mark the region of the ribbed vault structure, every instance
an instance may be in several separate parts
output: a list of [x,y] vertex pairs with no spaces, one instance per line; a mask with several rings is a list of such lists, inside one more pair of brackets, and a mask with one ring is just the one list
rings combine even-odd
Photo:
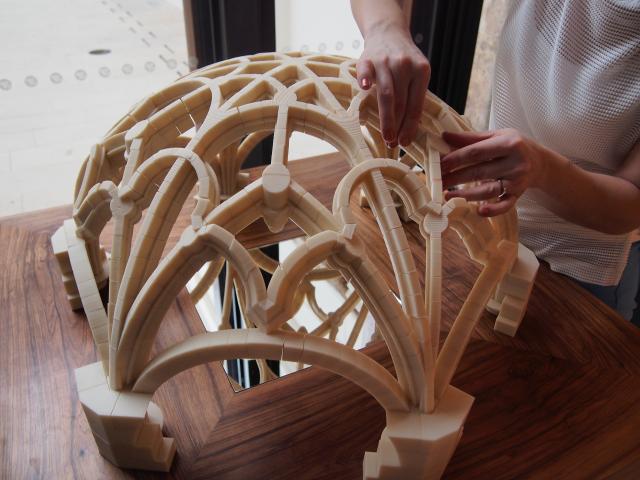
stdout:
[[[428,92],[417,138],[404,152],[387,148],[381,138],[375,93],[360,91],[355,78],[355,60],[335,56],[268,53],[229,60],[195,71],[139,103],[96,144],[83,164],[76,183],[73,216],[52,238],[72,306],[85,308],[101,362],[77,370],[80,397],[101,453],[119,466],[168,470],[175,450],[172,440],[161,436],[161,413],[150,401],[152,393],[171,376],[200,363],[233,358],[288,360],[328,368],[364,388],[386,409],[388,422],[377,452],[365,455],[364,478],[438,478],[457,444],[472,398],[449,385],[476,323],[487,303],[498,315],[496,328],[512,335],[522,319],[537,266],[534,256],[518,243],[516,212],[489,219],[477,216],[476,205],[457,199],[443,202],[439,157],[449,149],[440,136],[444,130],[470,130],[464,119]],[[331,325],[316,332],[297,331],[288,325],[308,290],[310,278],[341,276],[355,288],[348,309],[358,302],[371,314],[392,355],[395,376],[367,356],[334,340]],[[201,333],[152,356],[155,336],[175,296],[205,264],[208,272],[194,294],[199,296],[226,263],[238,290],[245,319],[251,328]],[[291,178],[288,168],[288,141],[294,130],[328,141],[343,154],[352,167],[337,188],[330,211]],[[484,267],[445,340],[439,349],[442,281],[442,232],[451,227],[461,236],[472,259]],[[305,233],[304,242],[279,265],[273,265],[235,240],[238,233],[260,218],[275,232],[291,220]],[[379,225],[395,275],[399,295],[394,294],[371,261],[353,215],[350,197],[361,190]],[[399,201],[408,220],[419,224],[428,254],[425,284],[421,284],[397,207]],[[272,161],[258,180],[250,183],[240,169],[252,148],[273,133]],[[168,237],[182,208],[195,190],[195,208],[179,242],[164,255]],[[108,261],[98,238],[109,220],[114,224],[113,244]],[[259,269],[271,268],[274,277],[266,287]],[[104,308],[98,290],[108,285],[108,307]],[[109,410],[102,403],[106,397],[115,398]]]

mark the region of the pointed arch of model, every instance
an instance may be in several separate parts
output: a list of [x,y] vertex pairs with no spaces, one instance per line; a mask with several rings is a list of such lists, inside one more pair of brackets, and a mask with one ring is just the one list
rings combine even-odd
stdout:
[[386,182],[398,193],[411,215],[415,215],[417,219],[421,219],[426,213],[428,204],[431,200],[429,192],[425,185],[410,168],[396,160],[386,159],[372,159],[359,164],[351,169],[343,178],[338,185],[334,195],[332,209],[335,215],[339,216],[345,224],[355,224],[355,219],[349,205],[349,200],[354,190],[374,171],[379,170]]
[[[124,233],[115,239],[111,263],[109,300],[112,305],[108,311],[112,327],[111,342],[117,342],[124,323],[124,317],[142,285],[156,268],[170,232],[196,180],[198,184],[198,192],[196,204],[192,214],[192,225],[198,227],[202,225],[203,217],[214,208],[219,199],[219,189],[215,175],[210,166],[205,164],[196,154],[186,149],[172,148],[159,151],[144,162],[134,174],[128,183],[122,187],[119,197],[112,202],[112,210],[116,204],[114,229]],[[162,195],[154,195],[138,235],[131,245],[133,227],[150,196],[146,194],[151,187],[151,180],[167,169],[169,170],[160,187]],[[118,208],[122,208],[123,214],[117,212]]]

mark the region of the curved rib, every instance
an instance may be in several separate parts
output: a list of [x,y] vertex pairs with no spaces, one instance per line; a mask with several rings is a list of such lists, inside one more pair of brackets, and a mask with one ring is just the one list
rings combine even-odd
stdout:
[[261,358],[279,360],[300,361],[328,369],[346,378],[370,393],[386,411],[409,411],[409,406],[405,396],[394,378],[386,369],[366,355],[338,343],[316,337],[287,332],[268,334],[260,332],[256,329],[243,329],[201,334],[190,338],[166,350],[153,359],[140,374],[135,383],[132,390],[139,393],[153,393],[168,379],[181,372],[199,364],[231,358]]
[[[128,312],[115,357],[115,362],[110,371],[115,372],[114,381],[119,385],[129,384],[141,369],[148,356],[156,334],[168,308],[178,293],[201,266],[208,261],[215,261],[219,255],[223,256],[236,270],[244,291],[247,296],[247,303],[252,306],[256,305],[267,295],[262,277],[247,251],[236,241],[232,233],[216,225],[209,225],[197,232],[186,230],[181,240],[172,250],[148,279],[140,291]],[[248,313],[252,322],[258,325],[264,323],[256,311],[250,307]]]
[[89,191],[77,210],[73,213],[73,218],[78,230],[78,236],[86,240],[94,239],[98,238],[102,230],[111,217],[110,203],[112,199],[116,194],[117,187],[110,181],[105,181],[93,186]]
[[[171,165],[169,172],[164,179],[160,188],[161,194],[155,195],[139,232],[132,247],[122,244],[124,238],[119,239],[118,251],[123,254],[112,259],[112,265],[117,261],[120,268],[112,268],[110,300],[115,302],[110,308],[110,319],[112,323],[111,337],[112,347],[117,346],[127,313],[145,281],[157,266],[165,246],[170,231],[176,220],[179,213],[197,178],[198,182],[198,193],[196,205],[192,214],[192,225],[197,229],[203,224],[203,216],[208,213],[219,199],[217,181],[212,169],[193,153],[182,148],[171,148],[160,151],[147,160],[136,170],[128,183],[120,189],[119,201],[139,212],[147,192],[152,186],[152,179]],[[116,227],[131,229],[131,225],[122,216],[116,215]]]
[[[366,189],[376,194],[369,194],[370,204],[378,222],[393,264],[393,268],[405,312],[412,316],[420,336],[420,342],[423,346],[430,345],[423,352],[426,364],[431,364],[432,356],[429,335],[429,327],[422,293],[419,288],[415,264],[412,255],[400,253],[410,251],[394,206],[385,182],[392,181],[399,192],[404,192],[403,198],[407,203],[407,209],[412,216],[423,215],[426,210],[429,199],[426,188],[409,168],[396,161],[385,159],[377,159],[361,163],[352,169],[341,181],[334,196],[333,208],[334,214],[342,219],[345,224],[356,224],[349,204],[349,200],[354,189],[363,182]],[[381,175],[379,179],[372,181],[377,175]],[[401,234],[391,234],[392,230]]]
[[431,200],[428,190],[424,184],[410,168],[395,160],[385,159],[374,159],[359,164],[351,169],[342,179],[336,189],[333,199],[332,211],[346,224],[355,224],[356,222],[348,202],[353,192],[372,172],[379,170],[387,183],[390,183],[401,196],[410,214],[415,214],[419,219],[427,212],[427,205]]
[[292,252],[274,273],[267,291],[266,322],[267,331],[274,331],[279,328],[295,314],[293,307],[286,299],[292,297],[305,275],[307,270],[332,257],[338,261],[338,268],[345,278],[350,278],[357,292],[372,313],[382,332],[391,354],[400,383],[415,404],[420,403],[424,389],[433,392],[429,386],[425,387],[425,381],[421,356],[421,350],[414,338],[412,329],[394,296],[382,280],[377,270],[362,251],[347,253],[344,237],[332,231],[325,231],[309,238]]
[[224,265],[224,259],[220,259],[216,262],[209,262],[207,269],[195,287],[190,291],[190,295],[195,305],[199,301],[213,284],[218,277],[222,268]]
[[435,391],[436,401],[442,397],[456,370],[473,331],[493,291],[512,263],[517,251],[517,245],[507,240],[502,240],[490,257],[477,279],[459,312],[449,332],[436,362],[435,375]]

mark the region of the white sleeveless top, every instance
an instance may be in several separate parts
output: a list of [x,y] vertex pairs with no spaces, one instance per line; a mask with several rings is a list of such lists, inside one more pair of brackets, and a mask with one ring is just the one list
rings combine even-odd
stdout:
[[[640,0],[515,0],[505,23],[497,57],[490,124],[493,129],[512,127],[588,170],[611,174],[618,168],[640,137]],[[553,270],[582,281],[602,285],[617,285],[627,261],[630,235],[608,235],[567,222],[543,207],[536,200],[541,194],[530,188],[517,203],[521,241],[539,257],[548,262]]]

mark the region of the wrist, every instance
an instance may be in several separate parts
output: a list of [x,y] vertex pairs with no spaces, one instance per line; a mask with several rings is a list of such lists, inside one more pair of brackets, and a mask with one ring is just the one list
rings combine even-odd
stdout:
[[531,186],[539,189],[543,191],[554,191],[558,180],[566,177],[566,170],[571,167],[571,162],[565,157],[534,142],[533,148],[536,161],[536,172]]
[[379,35],[386,36],[390,34],[404,36],[410,39],[411,35],[407,26],[402,18],[396,18],[392,17],[379,19],[372,23],[364,29],[363,34],[365,41],[371,37],[375,37]]

